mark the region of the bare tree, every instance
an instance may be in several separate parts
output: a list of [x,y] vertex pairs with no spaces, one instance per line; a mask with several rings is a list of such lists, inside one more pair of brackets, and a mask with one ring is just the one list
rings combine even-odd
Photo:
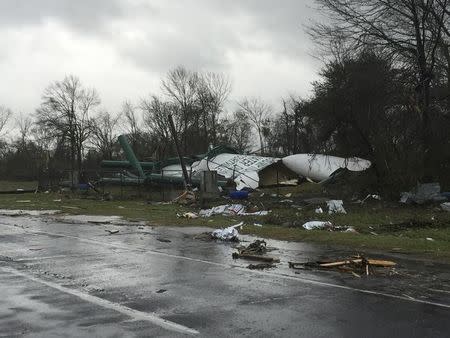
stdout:
[[33,119],[29,116],[25,116],[21,113],[17,119],[16,118],[16,123],[20,136],[20,144],[25,145],[31,134],[31,130],[33,126]]
[[251,146],[251,133],[249,132],[251,129],[251,123],[250,123],[247,115],[241,111],[236,111],[233,115],[231,121],[227,126],[227,130],[224,131],[228,136],[230,144],[237,150],[241,153],[245,153],[249,151]]
[[114,146],[116,142],[118,135],[117,126],[120,119],[120,115],[113,116],[108,111],[104,111],[100,113],[93,119],[92,124],[92,129],[91,142],[97,150],[101,153],[103,157],[111,159],[113,155]]
[[95,108],[100,104],[100,99],[95,89],[84,88],[77,76],[69,75],[64,80],[55,82],[45,89],[40,107],[37,110],[37,123],[47,131],[47,137],[54,139],[60,139],[69,141],[70,146],[71,168],[73,172],[76,168],[81,174],[84,148],[84,144],[90,135],[91,131],[91,120],[90,115]]
[[10,109],[3,106],[0,106],[0,134],[1,134],[12,115],[12,111]]
[[264,154],[265,147],[264,136],[264,132],[270,121],[270,115],[272,114],[272,110],[271,106],[267,104],[260,99],[256,98],[246,98],[239,102],[238,104],[243,114],[245,114],[256,130],[258,134],[260,143],[261,150],[261,154]]
[[139,137],[140,131],[139,124],[136,107],[129,101],[125,101],[122,106],[122,114],[124,118],[127,123],[127,129],[126,131],[130,138],[133,145],[137,142]]
[[231,91],[231,84],[228,78],[224,74],[208,72],[204,74],[200,74],[200,79],[197,91],[199,104],[201,109],[205,139],[207,146],[211,141],[214,145],[217,141],[217,125],[220,114],[227,99]]
[[167,74],[166,78],[162,80],[162,89],[164,93],[169,99],[173,103],[179,106],[178,114],[173,116],[177,124],[177,120],[181,121],[182,129],[182,139],[185,153],[187,150],[188,129],[191,122],[196,119],[195,114],[198,95],[198,89],[200,78],[197,72],[188,71],[183,67],[178,67]]

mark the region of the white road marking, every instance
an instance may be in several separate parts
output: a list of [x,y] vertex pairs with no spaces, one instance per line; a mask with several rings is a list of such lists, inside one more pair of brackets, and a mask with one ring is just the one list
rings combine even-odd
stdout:
[[75,239],[88,243],[93,243],[125,250],[130,251],[146,253],[167,257],[207,264],[224,268],[229,268],[241,271],[250,274],[256,274],[300,282],[308,284],[345,290],[395,299],[411,302],[435,306],[450,309],[450,304],[446,304],[393,294],[341,285],[332,283],[319,281],[307,278],[289,275],[281,273],[275,273],[267,271],[250,270],[246,268],[237,265],[220,263],[194,258],[166,253],[160,251],[141,248],[131,248],[128,246],[115,243],[110,243],[88,238],[71,235],[41,231],[31,232],[33,231],[25,231],[28,233],[35,235],[43,235],[58,236]]
[[113,310],[126,315],[130,317],[134,320],[139,320],[151,322],[151,323],[168,330],[184,334],[195,335],[199,334],[199,332],[190,328],[161,318],[154,314],[139,311],[92,295],[82,292],[78,290],[65,287],[53,282],[44,280],[12,268],[8,267],[1,267],[0,269],[8,273],[25,278],[34,282],[42,284],[67,294],[75,296],[83,300],[102,307]]

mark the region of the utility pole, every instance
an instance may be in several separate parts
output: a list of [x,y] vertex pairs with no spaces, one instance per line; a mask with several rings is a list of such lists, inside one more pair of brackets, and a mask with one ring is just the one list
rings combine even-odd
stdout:
[[182,155],[178,141],[176,130],[173,120],[172,116],[170,113],[168,116],[168,120],[172,135],[180,162],[182,169],[184,181],[184,183],[186,190],[190,189],[191,185],[190,180],[184,161],[183,155]]

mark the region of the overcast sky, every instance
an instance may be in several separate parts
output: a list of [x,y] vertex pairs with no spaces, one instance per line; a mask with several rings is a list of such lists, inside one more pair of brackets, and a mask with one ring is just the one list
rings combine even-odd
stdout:
[[160,79],[171,69],[181,64],[190,69],[223,72],[231,78],[233,86],[231,101],[246,96],[259,96],[273,103],[290,93],[307,96],[320,64],[311,56],[312,46],[302,27],[318,14],[313,9],[313,0],[104,0],[0,0],[0,72],[1,76],[0,95],[0,104],[9,107],[16,112],[32,113],[38,107],[43,90],[51,82],[63,79],[66,74],[76,74],[86,86],[95,87],[100,94],[103,108],[116,112],[125,99],[135,102],[151,93],[160,93]]

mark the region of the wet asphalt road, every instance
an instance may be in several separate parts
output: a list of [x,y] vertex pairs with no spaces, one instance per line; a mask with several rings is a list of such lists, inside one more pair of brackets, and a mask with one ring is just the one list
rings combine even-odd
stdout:
[[[268,241],[268,245],[278,249],[270,254],[282,259],[277,268],[262,272],[245,269],[249,262],[231,260],[232,245],[198,240],[192,237],[205,229],[183,228],[156,228],[128,225],[96,224],[26,216],[14,217],[0,216],[0,336],[57,337],[169,337],[184,336],[219,337],[392,337],[449,337],[450,330],[450,267],[429,262],[417,262],[397,256],[399,275],[360,278],[333,272],[288,270],[287,261],[305,261],[345,254],[329,248],[320,248],[309,244]],[[104,229],[118,229],[119,233],[111,235]]]

